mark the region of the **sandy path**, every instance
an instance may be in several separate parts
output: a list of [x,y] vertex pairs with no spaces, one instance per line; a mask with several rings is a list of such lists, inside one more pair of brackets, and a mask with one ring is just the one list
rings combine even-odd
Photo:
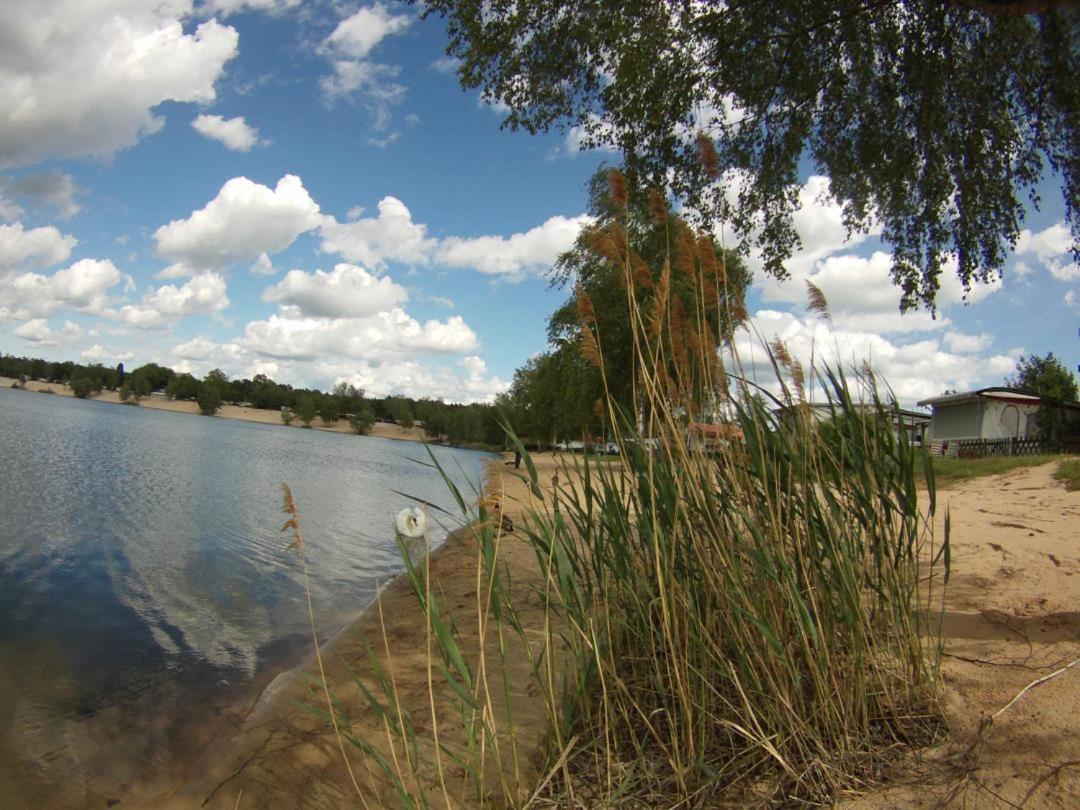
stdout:
[[[223,405],[215,416],[220,417],[300,429],[304,429],[298,419],[288,426],[282,422],[279,411],[230,405]],[[198,406],[193,402],[148,396],[141,399],[138,407],[195,415],[200,415]],[[407,429],[391,424],[376,422],[367,435],[378,437],[420,442],[425,440],[422,429],[416,427]],[[26,391],[37,392],[49,391],[58,396],[75,397],[68,385],[30,381],[26,385]],[[312,424],[312,429],[333,432],[354,434],[354,430],[345,419],[340,419],[333,425],[327,425],[318,417]],[[104,391],[90,399],[113,404],[123,404],[116,391]],[[0,376],[0,387],[10,388],[15,380]]]

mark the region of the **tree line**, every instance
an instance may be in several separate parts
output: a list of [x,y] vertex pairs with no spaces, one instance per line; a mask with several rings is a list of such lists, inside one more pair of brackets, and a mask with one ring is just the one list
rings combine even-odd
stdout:
[[469,446],[502,447],[506,439],[495,405],[480,403],[464,405],[431,398],[413,398],[399,395],[374,397],[346,382],[340,382],[325,392],[315,388],[301,388],[278,382],[265,375],[256,375],[252,378],[231,379],[217,368],[200,378],[150,362],[127,372],[122,362],[115,367],[0,354],[0,376],[12,378],[21,383],[31,380],[70,386],[75,396],[86,399],[106,390],[117,392],[122,401],[136,404],[143,398],[157,392],[170,399],[195,402],[203,414],[213,415],[226,403],[279,411],[285,424],[297,422],[307,428],[318,420],[329,426],[345,418],[358,433],[367,433],[376,422],[394,423],[405,428],[420,426],[429,440]]

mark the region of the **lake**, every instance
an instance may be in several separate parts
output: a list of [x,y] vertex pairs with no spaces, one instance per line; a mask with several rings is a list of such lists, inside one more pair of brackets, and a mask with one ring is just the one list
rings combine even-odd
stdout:
[[[282,533],[281,482],[291,485],[301,514],[317,622],[323,640],[356,616],[382,584],[402,569],[393,529],[396,511],[412,503],[395,489],[454,511],[454,500],[421,444],[194,416],[0,388],[0,804],[80,807],[111,802],[170,784],[184,762],[212,736],[229,730],[274,674],[303,662],[312,652],[299,556],[286,550],[291,537]],[[487,453],[434,447],[435,456],[468,497],[479,486]],[[431,529],[435,545],[456,525],[446,517]]]

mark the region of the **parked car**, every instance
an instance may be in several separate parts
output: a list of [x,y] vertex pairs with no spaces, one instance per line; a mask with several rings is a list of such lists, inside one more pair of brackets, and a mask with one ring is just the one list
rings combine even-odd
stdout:
[[611,455],[618,455],[620,452],[620,448],[617,443],[613,441],[609,441],[605,446],[605,450],[606,454]]

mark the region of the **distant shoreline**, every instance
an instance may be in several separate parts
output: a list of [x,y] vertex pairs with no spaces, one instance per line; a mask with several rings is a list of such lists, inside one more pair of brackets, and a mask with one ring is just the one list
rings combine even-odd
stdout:
[[[214,416],[224,418],[279,426],[284,428],[305,429],[297,418],[288,426],[281,420],[280,411],[232,405],[223,405]],[[368,432],[360,435],[380,438],[457,447],[426,439],[421,428],[415,427],[406,429],[394,424],[376,422]],[[171,400],[163,397],[145,396],[139,400],[138,407],[202,416],[195,401]],[[76,398],[71,388],[67,384],[26,381],[24,391],[41,393],[51,390],[54,395]],[[316,418],[309,429],[321,431],[357,435],[346,419],[340,419],[333,425],[323,425],[321,418]],[[85,399],[117,405],[124,405],[116,391],[106,390]],[[17,380],[0,376],[0,387],[10,389]],[[460,448],[489,452],[493,452],[465,446]]]

